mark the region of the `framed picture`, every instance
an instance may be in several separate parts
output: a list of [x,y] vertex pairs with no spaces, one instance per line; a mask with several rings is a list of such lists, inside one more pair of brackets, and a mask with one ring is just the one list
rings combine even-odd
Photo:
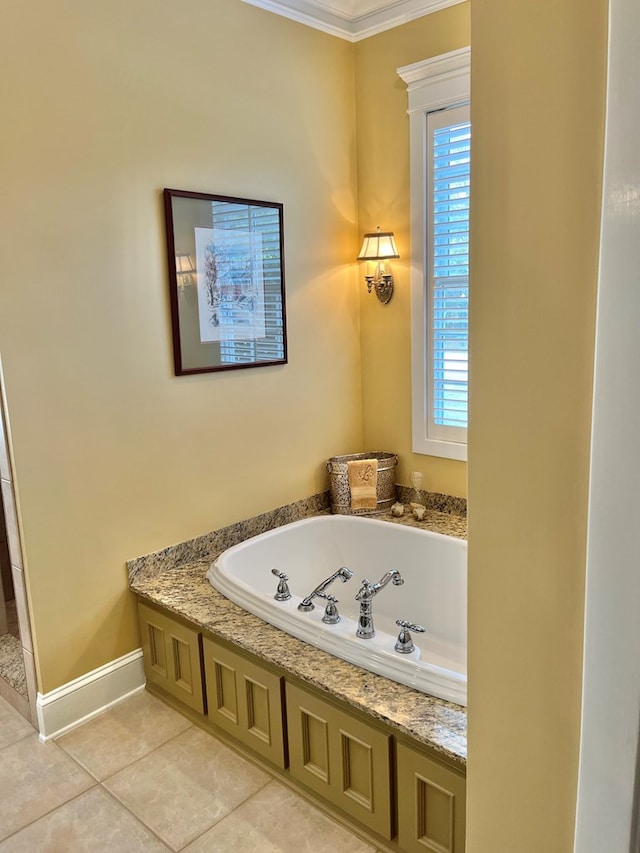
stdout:
[[283,228],[283,204],[169,189],[164,192],[175,374],[181,375],[287,363]]

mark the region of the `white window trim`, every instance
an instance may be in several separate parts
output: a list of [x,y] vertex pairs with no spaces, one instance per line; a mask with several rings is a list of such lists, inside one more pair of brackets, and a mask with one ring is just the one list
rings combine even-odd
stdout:
[[467,457],[467,442],[435,440],[427,436],[427,355],[426,346],[427,290],[425,285],[426,257],[426,152],[427,130],[426,114],[430,111],[461,105],[470,102],[470,46],[397,69],[397,73],[407,85],[410,126],[411,239],[411,333],[412,365],[412,452],[466,461]]

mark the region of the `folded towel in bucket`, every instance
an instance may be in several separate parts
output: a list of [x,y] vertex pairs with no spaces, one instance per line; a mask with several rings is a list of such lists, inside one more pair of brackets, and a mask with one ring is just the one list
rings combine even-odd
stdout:
[[378,463],[377,459],[365,459],[347,461],[348,471],[348,477],[351,494],[351,506],[352,510],[365,509],[377,509],[377,485]]

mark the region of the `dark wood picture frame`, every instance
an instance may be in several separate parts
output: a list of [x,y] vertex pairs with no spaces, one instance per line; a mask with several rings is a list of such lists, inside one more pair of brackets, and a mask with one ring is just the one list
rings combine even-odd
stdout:
[[287,346],[284,265],[283,205],[279,203],[164,188],[164,200],[175,376],[287,363]]

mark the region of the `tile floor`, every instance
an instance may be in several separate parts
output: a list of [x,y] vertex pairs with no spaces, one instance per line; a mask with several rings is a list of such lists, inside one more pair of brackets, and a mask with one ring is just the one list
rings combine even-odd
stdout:
[[0,853],[76,853],[80,851],[130,853],[141,851],[186,851],[197,853],[376,853],[375,848],[356,837],[276,780],[146,692],[139,693],[75,730],[43,746],[34,728],[0,698]]

